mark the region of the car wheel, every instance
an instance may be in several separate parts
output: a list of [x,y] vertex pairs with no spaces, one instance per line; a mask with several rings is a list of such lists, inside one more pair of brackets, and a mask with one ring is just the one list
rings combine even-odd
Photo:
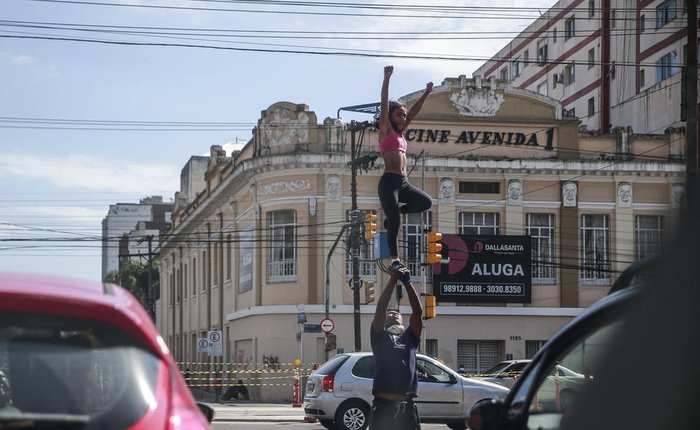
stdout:
[[338,430],[363,430],[367,428],[369,419],[369,406],[355,400],[342,404],[336,413],[335,426]]
[[561,411],[565,412],[571,408],[576,401],[577,397],[577,393],[572,390],[565,390],[560,393],[560,405]]
[[333,420],[319,420],[319,423],[325,428],[329,430],[335,430],[336,428],[335,424]]
[[448,427],[453,430],[465,430],[466,428],[465,422],[463,421],[454,421],[452,422],[447,423],[447,424]]

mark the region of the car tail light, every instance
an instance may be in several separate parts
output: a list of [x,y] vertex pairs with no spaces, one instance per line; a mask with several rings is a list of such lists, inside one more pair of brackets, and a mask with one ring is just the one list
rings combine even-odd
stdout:
[[322,386],[321,390],[327,392],[332,392],[334,387],[334,375],[325,375],[323,379]]

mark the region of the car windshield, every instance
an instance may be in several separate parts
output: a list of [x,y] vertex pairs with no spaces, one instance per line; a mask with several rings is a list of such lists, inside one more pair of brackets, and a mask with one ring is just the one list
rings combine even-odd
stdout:
[[504,363],[502,362],[489,369],[484,372],[482,372],[486,375],[494,375],[500,373],[512,363]]
[[581,391],[594,379],[598,369],[602,368],[606,364],[602,361],[603,353],[624,322],[618,320],[590,333],[570,348],[559,357],[558,364],[553,362],[546,373],[547,377],[541,381],[529,406],[528,428],[546,428],[552,430],[559,429],[567,413],[575,404]]
[[159,363],[159,358],[147,351],[132,338],[114,327],[102,323],[69,317],[3,311],[0,315],[0,372],[4,375],[0,397],[0,428],[30,419],[45,426],[56,428],[65,427],[91,429],[110,429],[125,428],[136,422],[155,401],[155,387]]

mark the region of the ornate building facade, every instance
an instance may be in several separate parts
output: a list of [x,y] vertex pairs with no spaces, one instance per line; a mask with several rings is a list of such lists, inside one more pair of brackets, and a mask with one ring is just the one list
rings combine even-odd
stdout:
[[[422,294],[433,294],[432,269],[420,264],[425,224],[446,235],[527,236],[531,243],[530,296],[518,303],[507,302],[475,303],[440,300],[437,317],[426,321],[421,349],[455,369],[461,365],[471,372],[482,372],[501,359],[529,357],[566,322],[607,293],[618,273],[633,262],[658,251],[665,237],[670,236],[684,190],[683,134],[634,135],[623,129],[609,135],[579,135],[579,120],[563,117],[560,102],[533,92],[517,89],[494,79],[486,81],[461,77],[447,79],[436,86],[407,132],[410,181],[433,196],[433,206],[425,216],[411,215],[402,218],[401,248]],[[195,193],[187,180],[182,187],[189,192],[177,194],[171,229],[162,240],[158,251],[161,274],[160,330],[177,359],[196,369],[200,363],[235,363],[236,369],[260,369],[273,357],[277,363],[317,363],[341,350],[352,351],[355,345],[352,280],[347,224],[351,214],[353,192],[360,212],[378,212],[377,183],[382,173],[381,157],[361,170],[354,188],[350,167],[352,142],[370,161],[378,148],[376,131],[352,132],[337,119],[326,118],[321,124],[306,105],[279,102],[264,110],[248,144],[230,157],[218,147],[213,147],[200,186]],[[374,283],[378,295],[388,278],[374,263],[379,256],[372,243],[360,245],[360,274],[363,284]],[[220,330],[224,339],[220,357],[211,357],[199,349],[198,342],[212,330]],[[328,352],[326,334],[306,331],[301,321],[318,325],[327,313],[334,323],[335,348]],[[361,350],[369,350],[369,326],[375,307],[361,295]],[[252,395],[267,400],[289,400],[292,394],[287,386],[254,386]],[[409,105],[421,95],[418,91],[401,98]],[[182,172],[197,171],[188,165]]]

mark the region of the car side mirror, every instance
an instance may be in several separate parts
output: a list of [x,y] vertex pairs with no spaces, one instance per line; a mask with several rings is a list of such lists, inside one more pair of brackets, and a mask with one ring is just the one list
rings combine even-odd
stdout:
[[450,375],[450,383],[452,384],[456,384],[458,382],[458,378],[455,375],[451,374]]
[[506,409],[502,401],[498,399],[483,399],[475,403],[470,409],[467,415],[467,422],[469,430],[498,430],[507,428],[506,415]]
[[213,422],[215,412],[214,408],[210,405],[206,403],[201,402],[197,402],[197,405],[202,413],[203,413],[209,423]]

